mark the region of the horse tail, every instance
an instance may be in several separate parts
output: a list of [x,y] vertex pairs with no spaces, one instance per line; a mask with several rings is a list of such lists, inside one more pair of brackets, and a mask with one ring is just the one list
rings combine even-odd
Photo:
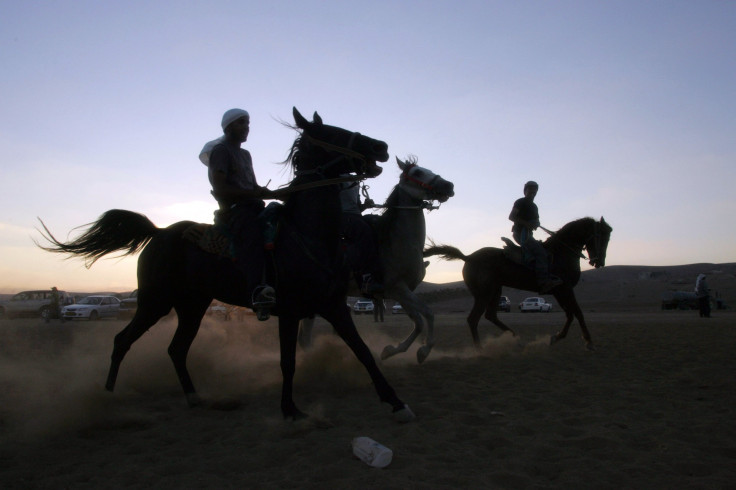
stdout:
[[45,232],[41,232],[42,236],[53,245],[47,247],[35,244],[44,250],[51,252],[68,254],[85,258],[85,264],[87,268],[91,267],[98,259],[112,252],[123,251],[122,256],[134,254],[142,249],[153,237],[159,230],[146,216],[130,211],[113,209],[106,212],[94,223],[89,223],[86,231],[74,240],[64,243],[56,239],[43,222],[39,219]]
[[452,246],[446,245],[433,245],[423,251],[423,256],[426,257],[438,255],[445,260],[461,260],[466,261],[468,257],[463,254],[458,248]]

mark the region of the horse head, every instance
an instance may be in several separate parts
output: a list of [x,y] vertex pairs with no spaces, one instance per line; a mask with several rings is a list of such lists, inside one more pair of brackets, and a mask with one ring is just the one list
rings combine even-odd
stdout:
[[414,197],[421,200],[435,200],[441,202],[446,202],[450,197],[454,196],[454,184],[431,171],[425,168],[418,166],[416,158],[412,157],[404,161],[400,160],[397,156],[397,164],[402,171],[399,185],[406,191]]
[[294,144],[291,151],[290,158],[295,168],[296,174],[317,173],[327,177],[333,177],[350,173],[363,176],[374,177],[379,176],[383,169],[375,162],[385,162],[389,159],[387,143],[341,128],[324,124],[320,116],[315,111],[312,122],[307,121],[294,106],[293,112],[296,128],[301,131],[301,135]]
[[612,230],[612,227],[601,217],[600,221],[593,221],[593,231],[586,241],[585,246],[588,252],[590,265],[596,268],[605,266],[607,248]]

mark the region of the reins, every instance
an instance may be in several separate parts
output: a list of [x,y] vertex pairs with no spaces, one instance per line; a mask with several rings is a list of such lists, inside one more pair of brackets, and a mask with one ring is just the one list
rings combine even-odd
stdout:
[[[557,233],[547,229],[540,225],[539,228],[546,232],[552,237],[558,238],[559,243],[560,243],[565,247],[574,253],[578,255],[578,257],[587,261],[591,260],[583,254],[582,251],[578,252],[578,250],[557,237]],[[583,250],[586,249],[585,243],[583,246]],[[587,242],[587,240],[584,241]]]

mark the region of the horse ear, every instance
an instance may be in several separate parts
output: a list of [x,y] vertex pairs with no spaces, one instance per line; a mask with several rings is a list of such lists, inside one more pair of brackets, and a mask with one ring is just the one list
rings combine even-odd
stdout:
[[293,115],[295,122],[298,128],[305,129],[308,127],[309,123],[299,112],[296,108],[297,107],[293,107]]
[[317,112],[315,110],[313,117],[313,124],[320,125],[320,127],[323,123],[322,119],[321,118]]
[[397,157],[395,157],[397,162],[397,164],[402,171],[406,169],[407,163],[401,160]]

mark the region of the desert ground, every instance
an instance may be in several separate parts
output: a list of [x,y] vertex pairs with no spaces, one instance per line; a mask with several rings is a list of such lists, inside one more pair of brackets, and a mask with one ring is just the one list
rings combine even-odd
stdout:
[[[299,352],[294,400],[311,418],[300,422],[283,421],[279,410],[280,376],[276,319],[258,323],[252,316],[230,322],[206,318],[189,355],[189,367],[205,406],[188,408],[166,351],[175,327],[175,316],[163,320],[134,345],[123,363],[115,393],[103,390],[114,335],[126,324],[121,320],[46,324],[40,319],[0,319],[0,486],[5,489],[66,488],[379,488],[383,489],[478,488],[736,488],[736,311],[715,311],[711,319],[700,319],[696,311],[661,311],[654,307],[612,312],[599,307],[585,310],[596,351],[585,350],[576,322],[566,339],[550,347],[548,339],[565,321],[560,311],[544,314],[499,313],[518,335],[503,334],[484,319],[481,324],[483,348],[474,349],[462,312],[439,312],[436,318],[436,344],[425,364],[416,364],[417,343],[406,353],[378,363],[391,383],[418,418],[404,425],[393,421],[389,406],[380,404],[366,373],[324,321],[318,319],[313,350]],[[377,358],[384,346],[402,340],[411,329],[407,315],[387,315],[383,324],[366,315],[354,317],[359,330]],[[394,451],[393,463],[383,469],[372,468],[351,455],[351,439],[368,435]]]

